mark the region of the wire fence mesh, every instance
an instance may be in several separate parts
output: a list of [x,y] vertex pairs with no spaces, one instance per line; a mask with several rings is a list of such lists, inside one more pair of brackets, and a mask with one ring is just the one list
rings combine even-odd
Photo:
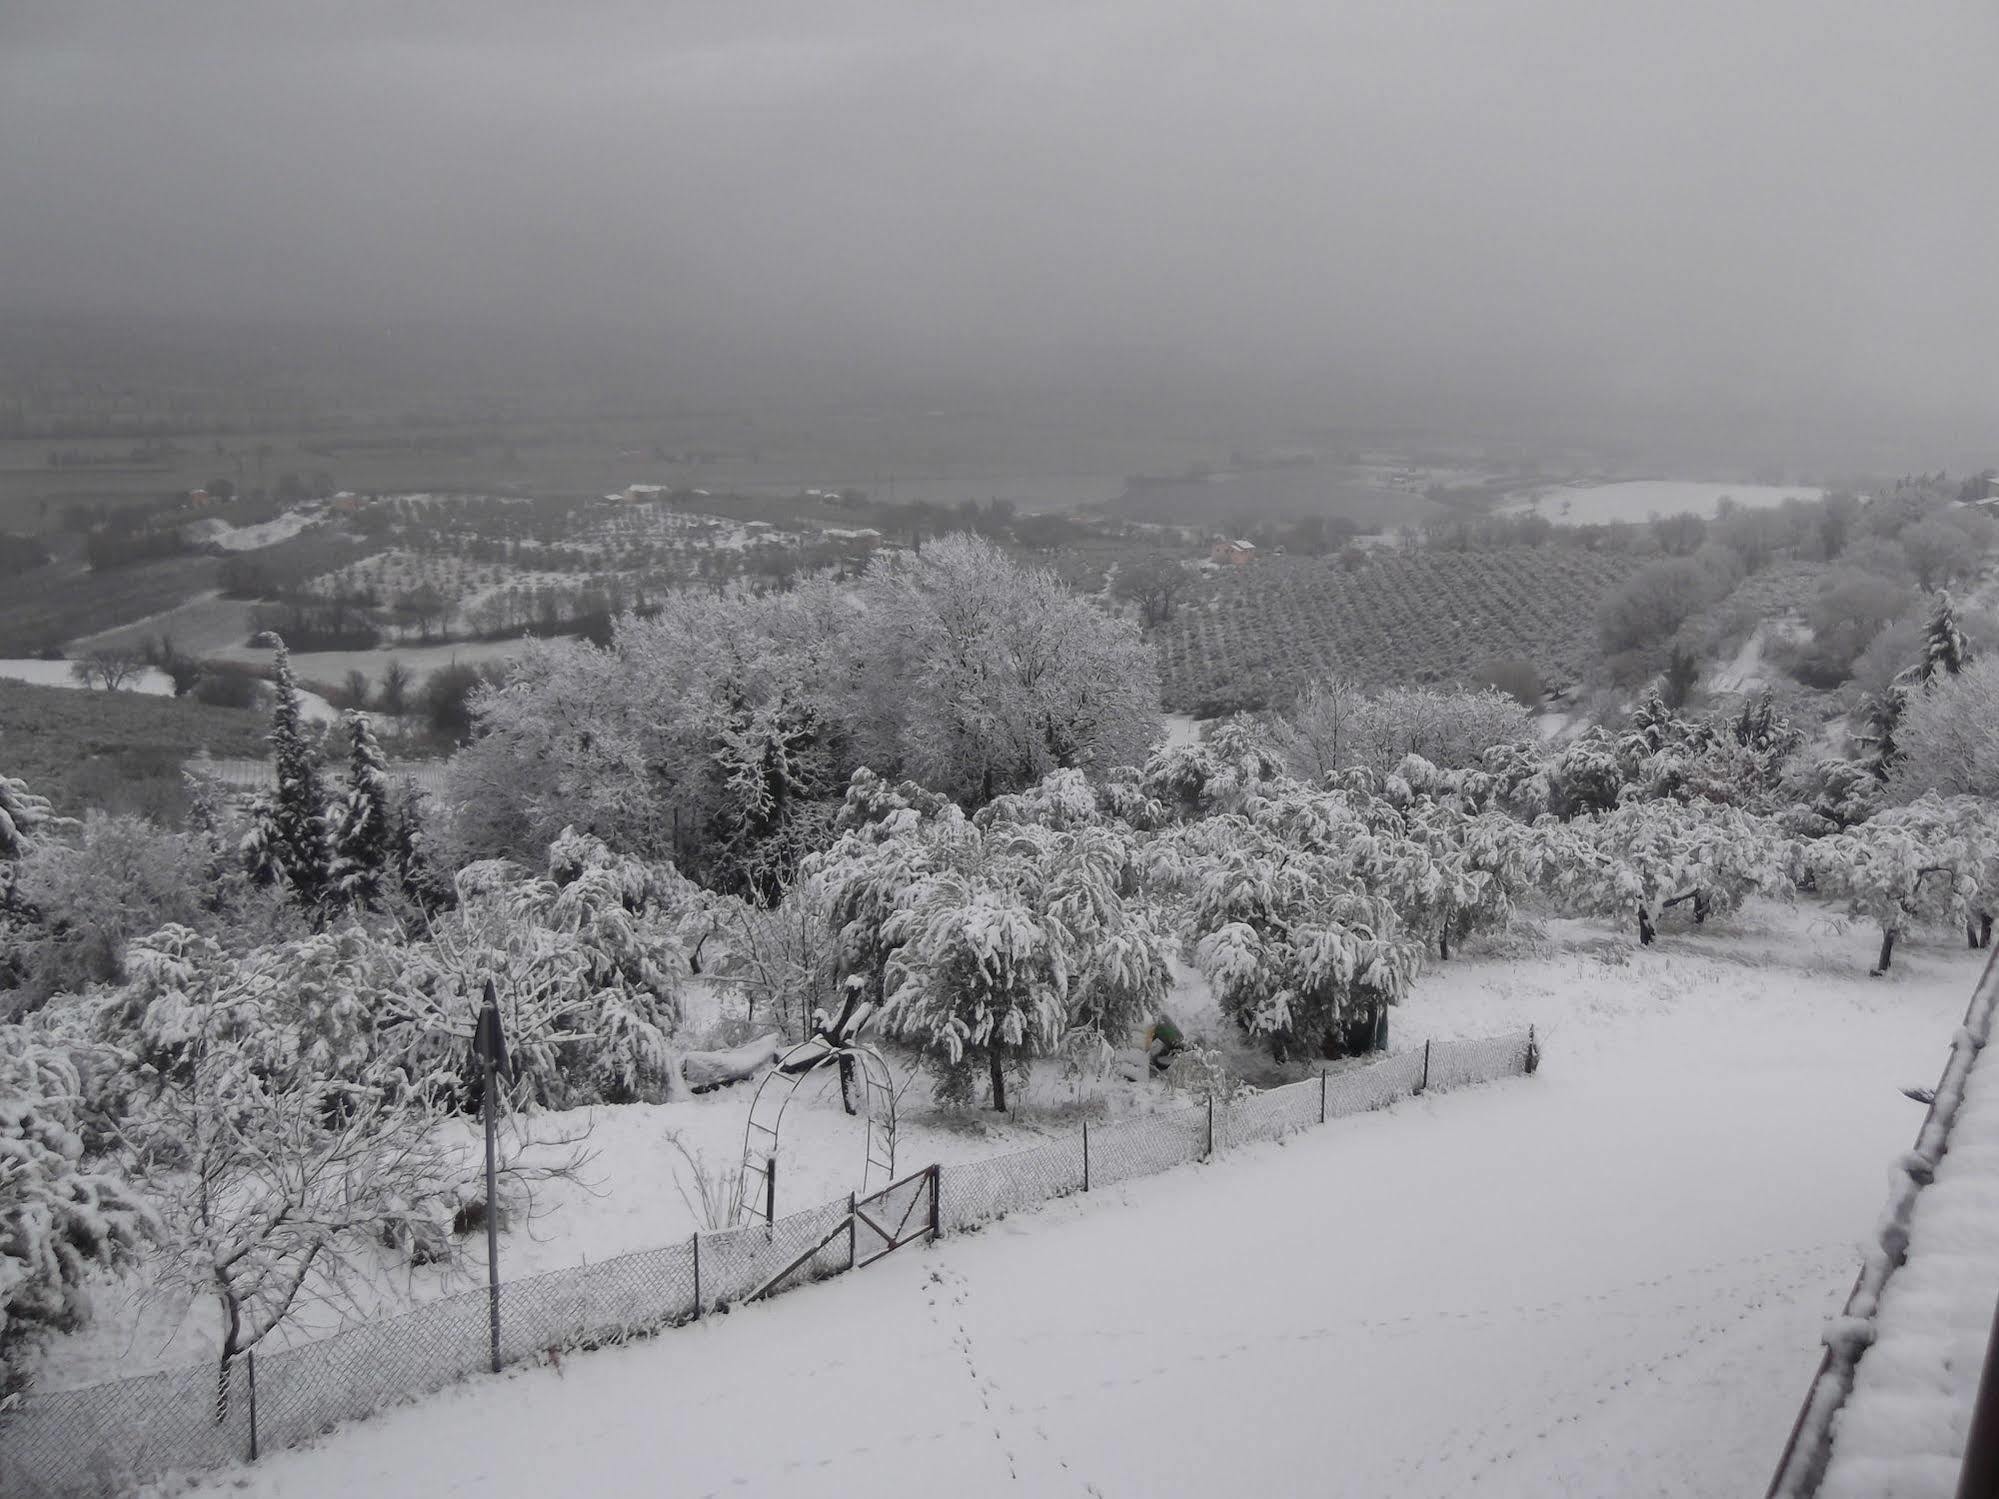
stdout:
[[[499,1290],[502,1365],[639,1337],[742,1302],[844,1272],[924,1233],[964,1231],[1059,1197],[1113,1185],[1413,1096],[1534,1071],[1539,1053],[1530,1031],[1492,1038],[1440,1042],[1293,1084],[1085,1128],[1024,1151],[915,1173],[859,1205],[844,1198],[765,1223],[694,1235],[688,1242],[506,1283]],[[283,1351],[55,1392],[22,1395],[0,1413],[0,1494],[9,1499],[93,1499],[117,1495],[171,1472],[216,1468],[299,1441],[397,1400],[427,1393],[492,1366],[488,1293],[483,1287]]]

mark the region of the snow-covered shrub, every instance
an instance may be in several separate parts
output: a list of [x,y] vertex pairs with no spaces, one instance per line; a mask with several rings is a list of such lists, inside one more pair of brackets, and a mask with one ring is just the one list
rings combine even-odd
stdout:
[[20,901],[39,918],[21,933],[30,986],[38,997],[93,982],[122,980],[124,948],[130,940],[170,922],[200,923],[213,897],[205,851],[188,835],[165,832],[136,815],[92,813],[87,816],[76,840],[42,839],[19,864],[16,887]]
[[28,1380],[32,1358],[46,1334],[77,1327],[91,1312],[86,1285],[91,1272],[125,1265],[156,1227],[154,1218],[138,1194],[115,1171],[94,1169],[87,1161],[78,1113],[82,1089],[76,1069],[66,1054],[35,1039],[23,1025],[0,1025],[0,1398],[13,1393]]
[[1308,683],[1291,710],[1274,725],[1274,738],[1285,757],[1290,774],[1314,783],[1352,765],[1386,773],[1406,756],[1416,755],[1448,769],[1474,765],[1493,745],[1526,743],[1534,737],[1528,712],[1516,699],[1497,691],[1399,685],[1369,696],[1348,680]]
[[1196,818],[1241,811],[1254,799],[1268,793],[1272,785],[1286,780],[1284,762],[1266,742],[1259,727],[1239,715],[1216,727],[1206,738],[1197,743],[1168,746],[1155,751],[1145,763],[1137,789],[1179,819]]

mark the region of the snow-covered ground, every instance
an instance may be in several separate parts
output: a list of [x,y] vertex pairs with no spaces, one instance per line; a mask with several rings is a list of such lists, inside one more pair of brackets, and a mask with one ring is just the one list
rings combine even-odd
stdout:
[[[39,685],[78,688],[86,686],[77,680],[71,660],[46,660],[35,658],[0,659],[0,677]],[[142,668],[119,690],[151,695],[172,696],[172,679],[163,670],[148,666]],[[92,686],[89,690],[103,690]]]
[[1536,511],[1557,524],[1583,525],[1622,522],[1642,523],[1652,517],[1687,512],[1712,517],[1724,496],[1745,508],[1773,507],[1789,499],[1817,500],[1824,491],[1808,486],[1779,486],[1662,480],[1639,480],[1577,487],[1551,486],[1505,508]]
[[[79,682],[74,675],[72,662],[65,660],[50,661],[31,658],[0,659],[0,677],[41,685],[95,691],[105,690]],[[119,690],[154,696],[172,696],[172,680],[163,670],[148,666],[142,668]],[[339,721],[340,713],[324,697],[309,691],[299,690],[302,713],[311,721],[331,723]],[[271,652],[261,652],[267,662]]]
[[198,521],[185,528],[184,532],[191,541],[231,551],[248,551],[269,547],[294,537],[324,518],[323,506],[315,506],[289,510],[267,521],[245,526],[231,526],[217,519]]
[[[340,651],[292,652],[293,669],[297,678],[331,684],[342,682],[350,670],[358,670],[378,685],[391,659],[399,662],[421,683],[424,677],[441,667],[453,664],[483,665],[488,662],[510,660],[525,647],[521,639],[494,641],[474,641],[418,646],[396,646],[364,650]],[[265,666],[273,660],[273,650],[239,643],[210,652],[213,659]]]
[[[1551,922],[1430,971],[1395,1018],[1395,1045],[1537,1023],[1546,1051],[1540,1076],[1422,1100],[1008,1219],[981,1233],[905,1250],[863,1272],[634,1345],[477,1381],[210,1481],[213,1487],[282,1496],[469,1493],[528,1499],[659,1486],[701,1494],[1247,1493],[1693,1495],[1760,1492],[1816,1363],[1821,1320],[1838,1308],[1884,1191],[1886,1165],[1912,1140],[1922,1114],[1897,1089],[1934,1080],[1983,958],[1943,934],[1899,950],[1892,977],[1869,980],[1870,933],[1840,930],[1816,908],[1764,906],[1704,929],[1670,926],[1651,951],[1592,923]],[[545,1264],[656,1240],[673,1225],[664,1151],[600,1134],[603,1164],[626,1161],[576,1228],[544,1219]],[[639,1140],[704,1113],[738,1122],[748,1099],[727,1093],[671,1110],[626,1110],[611,1129]]]

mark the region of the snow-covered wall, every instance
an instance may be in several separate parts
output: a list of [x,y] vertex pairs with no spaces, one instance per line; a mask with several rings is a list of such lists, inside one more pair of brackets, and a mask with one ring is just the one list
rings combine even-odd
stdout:
[[1961,1323],[1959,1302],[1977,1303],[1968,1333],[1982,1353],[1999,1267],[1989,1254],[1967,1262],[1961,1199],[1970,1198],[1973,1219],[1999,1228],[1999,1150],[1986,1147],[1999,1139],[1999,1061],[1981,1067],[1999,1000],[1999,949],[1994,950],[1970,1002],[1915,1146],[1895,1165],[1890,1195],[1844,1311],[1827,1326],[1825,1353],[1768,1492],[1769,1499],[1868,1494],[1952,1494],[1981,1359],[1939,1344],[1938,1316]]

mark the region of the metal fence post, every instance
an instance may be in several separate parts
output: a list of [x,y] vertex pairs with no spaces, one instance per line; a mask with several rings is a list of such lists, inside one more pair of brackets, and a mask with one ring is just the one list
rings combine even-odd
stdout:
[[693,1316],[697,1321],[702,1315],[701,1269],[699,1248],[700,1234],[698,1228],[692,1235],[693,1284]]
[[259,1456],[257,1408],[257,1394],[254,1349],[246,1354],[250,1435],[249,1454],[251,1460],[256,1461]]
[[855,1267],[857,1256],[856,1238],[857,1234],[857,1198],[855,1193],[850,1191],[849,1198],[848,1228],[849,1250],[849,1271]]
[[1082,1124],[1082,1190],[1086,1193],[1090,1191],[1090,1151],[1088,1121],[1086,1117]]
[[1534,1026],[1530,1025],[1528,1035],[1528,1043],[1525,1061],[1525,1074],[1531,1076],[1537,1072],[1540,1058],[1540,1054]]
[[775,1182],[777,1159],[773,1153],[767,1160],[766,1189],[766,1214],[767,1226],[774,1226],[775,1216]]
[[1319,1076],[1320,1087],[1319,1123],[1323,1126],[1327,1121],[1327,1072],[1323,1067]]
[[1431,1041],[1426,1039],[1423,1054],[1423,1059],[1421,1079],[1415,1091],[1420,1094],[1427,1090],[1430,1068]]
[[930,1234],[933,1239],[939,1236],[941,1231],[941,1163],[933,1163],[930,1169],[931,1181]]
[[1207,1097],[1207,1133],[1205,1159],[1212,1159],[1214,1151],[1214,1095],[1211,1091]]

